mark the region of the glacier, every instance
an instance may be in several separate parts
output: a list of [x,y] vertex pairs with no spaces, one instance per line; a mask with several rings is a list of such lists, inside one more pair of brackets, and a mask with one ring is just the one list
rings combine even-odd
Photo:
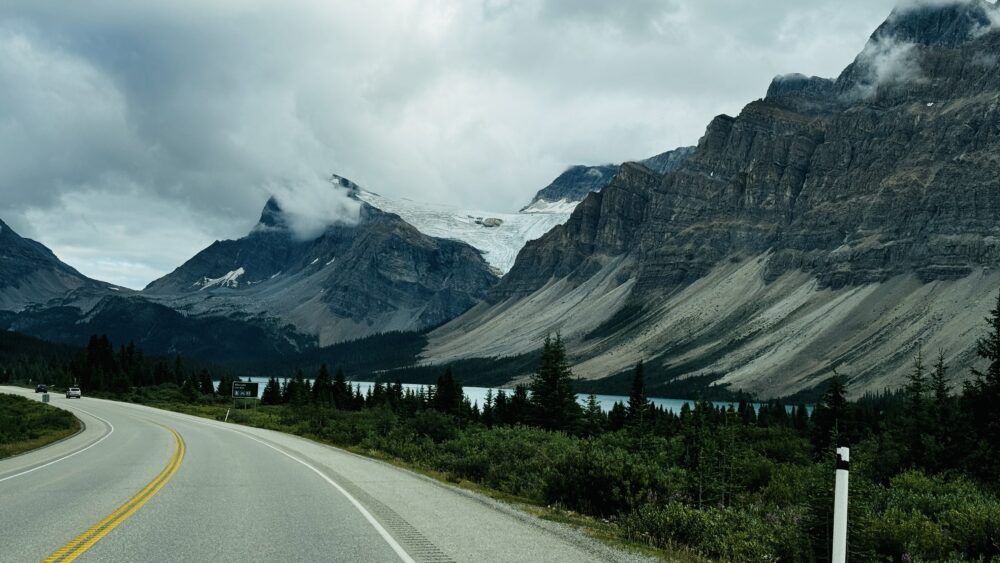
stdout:
[[[554,227],[566,222],[578,202],[563,200],[556,202],[538,201],[517,213],[501,213],[420,202],[404,198],[391,199],[363,189],[358,189],[355,196],[366,203],[383,211],[395,214],[427,236],[457,240],[467,243],[480,251],[487,262],[500,275],[506,274],[512,267],[518,253],[528,241],[539,238]],[[500,219],[498,226],[487,226],[482,223],[495,224],[487,219]]]

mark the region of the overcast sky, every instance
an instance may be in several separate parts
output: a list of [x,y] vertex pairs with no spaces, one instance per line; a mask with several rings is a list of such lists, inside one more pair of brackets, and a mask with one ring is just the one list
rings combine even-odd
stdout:
[[315,198],[324,177],[335,171],[378,193],[499,211],[515,211],[567,166],[639,159],[697,141],[714,114],[737,114],[745,103],[762,96],[773,76],[793,72],[834,77],[862,48],[867,37],[890,12],[895,0],[637,0],[327,1],[323,0],[95,1],[49,2],[6,0],[0,5],[0,217],[22,234],[47,244],[59,257],[89,276],[137,289],[169,271],[215,240],[242,236],[253,226],[269,194],[277,190]]

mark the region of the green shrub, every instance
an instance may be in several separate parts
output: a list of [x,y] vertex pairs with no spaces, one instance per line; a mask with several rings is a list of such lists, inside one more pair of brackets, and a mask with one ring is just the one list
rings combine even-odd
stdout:
[[545,500],[583,513],[601,516],[610,516],[631,511],[647,503],[663,503],[683,498],[686,487],[685,472],[654,452],[661,448],[651,448],[637,454],[629,450],[627,438],[620,433],[582,441],[580,447],[561,460],[545,487]]
[[577,451],[579,440],[561,433],[556,433],[525,427],[518,426],[487,429],[480,427],[462,432],[457,438],[443,444],[438,462],[441,468],[455,475],[507,493],[539,501],[545,501],[544,490],[566,459]]
[[698,509],[678,503],[671,503],[664,506],[647,505],[621,519],[619,525],[623,535],[632,540],[668,549],[678,545],[688,546],[708,557],[734,561],[810,561],[809,539],[798,524],[801,519],[801,512],[797,510],[764,510],[759,507],[750,507],[745,509],[727,508],[714,508]]

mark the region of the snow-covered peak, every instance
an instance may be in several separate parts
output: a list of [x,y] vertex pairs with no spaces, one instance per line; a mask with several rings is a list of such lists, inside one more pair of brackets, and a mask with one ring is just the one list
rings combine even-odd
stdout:
[[[501,213],[425,203],[402,198],[392,199],[361,189],[356,194],[359,199],[383,211],[396,214],[426,235],[463,241],[481,251],[485,260],[502,275],[512,267],[518,253],[528,241],[538,238],[556,226],[568,220],[576,202],[537,202],[519,213]],[[537,205],[543,203],[549,206]]]
[[245,268],[241,267],[236,270],[231,271],[224,275],[218,278],[204,278],[199,282],[195,282],[194,286],[199,286],[199,291],[214,287],[226,287],[235,288],[239,286],[239,278],[245,274]]

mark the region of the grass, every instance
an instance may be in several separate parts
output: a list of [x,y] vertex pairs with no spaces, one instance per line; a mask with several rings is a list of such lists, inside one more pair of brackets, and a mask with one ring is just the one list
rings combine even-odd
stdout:
[[47,445],[70,436],[79,431],[81,426],[79,420],[67,411],[19,396],[0,394],[0,459],[24,453]]
[[280,416],[267,407],[255,409],[231,409],[222,405],[151,401],[147,405],[153,407],[220,421],[224,420],[229,409],[228,422],[253,427],[274,430],[294,434],[359,455],[384,462],[435,480],[473,492],[512,506],[536,517],[572,527],[601,542],[616,548],[672,562],[683,563],[703,563],[709,560],[690,550],[679,547],[668,550],[622,539],[614,523],[565,510],[555,506],[546,506],[525,498],[487,487],[479,483],[457,478],[449,473],[404,461],[381,451],[361,447],[338,444],[308,433],[295,432],[295,428],[282,423]]

